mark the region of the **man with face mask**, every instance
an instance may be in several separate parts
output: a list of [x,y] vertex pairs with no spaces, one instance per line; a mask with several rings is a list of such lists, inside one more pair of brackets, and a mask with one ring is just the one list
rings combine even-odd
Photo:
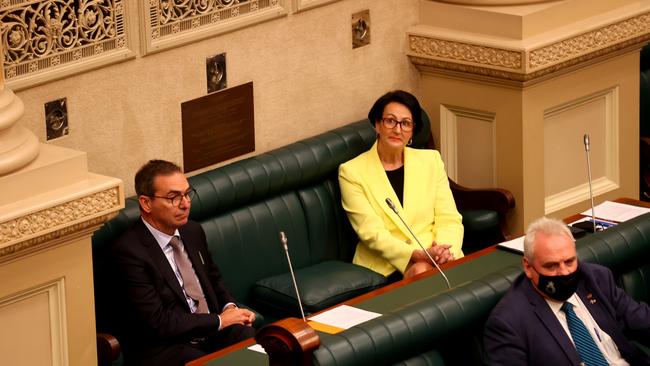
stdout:
[[610,270],[602,266],[578,261],[573,237],[567,227],[559,220],[540,218],[529,226],[524,242],[523,272],[514,282],[510,290],[493,310],[486,324],[484,334],[484,359],[486,365],[550,365],[554,366],[571,365],[650,365],[650,358],[626,338],[625,334],[634,334],[643,339],[650,339],[650,307],[646,304],[636,302],[617,286]]

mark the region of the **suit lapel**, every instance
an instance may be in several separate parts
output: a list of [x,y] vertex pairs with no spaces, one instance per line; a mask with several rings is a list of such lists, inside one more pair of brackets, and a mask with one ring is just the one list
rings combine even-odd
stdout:
[[163,251],[147,227],[140,220],[138,227],[139,235],[141,243],[145,247],[151,258],[154,264],[168,285],[189,311],[189,307],[177,278]]
[[552,336],[554,340],[562,350],[571,363],[575,365],[579,364],[581,361],[575,347],[564,329],[544,298],[540,294],[536,292],[531,281],[524,278],[525,284],[523,284],[525,293],[534,309],[535,314],[547,330]]
[[[382,209],[385,215],[391,219],[396,227],[398,227],[407,238],[411,236],[397,215],[390,209],[386,202],[386,198],[390,198],[403,218],[408,222],[405,212],[395,192],[392,187],[381,162],[378,155],[377,148],[377,143],[375,143],[366,155],[366,174],[369,190],[378,206]],[[405,171],[405,182],[406,180],[406,169]]]
[[616,344],[622,356],[626,350],[627,339],[625,337],[620,331],[616,323],[611,321],[614,318],[605,307],[605,302],[597,296],[598,292],[593,292],[587,288],[585,281],[582,281],[579,286],[577,292],[583,303],[601,330],[608,334]]

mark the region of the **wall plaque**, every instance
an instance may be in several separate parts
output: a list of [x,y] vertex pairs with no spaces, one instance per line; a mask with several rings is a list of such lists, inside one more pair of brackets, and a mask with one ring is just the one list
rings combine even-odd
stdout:
[[255,150],[254,127],[253,82],[217,92],[200,98],[181,103],[182,121],[183,162],[185,172],[196,170],[251,152]]

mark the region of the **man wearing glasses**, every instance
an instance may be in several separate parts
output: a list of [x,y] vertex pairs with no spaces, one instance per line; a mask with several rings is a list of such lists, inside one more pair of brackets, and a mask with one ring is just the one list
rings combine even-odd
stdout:
[[254,312],[238,308],[221,280],[221,275],[208,250],[204,231],[199,224],[188,220],[192,198],[195,192],[178,166],[164,160],[151,160],[138,171],[135,178],[135,187],[142,217],[115,242],[110,251],[111,261],[113,265],[116,295],[121,308],[116,318],[121,320],[118,334],[124,353],[126,364],[145,365],[183,365],[187,362],[254,335],[251,325],[255,318]]

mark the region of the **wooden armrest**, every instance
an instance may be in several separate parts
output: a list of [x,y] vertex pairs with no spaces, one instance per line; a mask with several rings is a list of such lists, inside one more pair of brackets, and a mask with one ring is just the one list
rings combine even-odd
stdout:
[[118,339],[113,336],[109,334],[105,333],[97,333],[97,345],[98,365],[100,366],[109,365],[120,356],[121,350]]
[[474,189],[462,186],[449,179],[451,189],[458,208],[463,209],[487,209],[496,211],[503,218],[508,211],[515,207],[515,199],[511,192],[507,190],[498,188],[480,189]]
[[269,365],[273,366],[288,365],[312,365],[312,352],[320,346],[320,339],[314,330],[307,324],[303,320],[295,318],[287,318],[265,326],[258,331],[255,336],[255,341],[264,348],[269,358]]

